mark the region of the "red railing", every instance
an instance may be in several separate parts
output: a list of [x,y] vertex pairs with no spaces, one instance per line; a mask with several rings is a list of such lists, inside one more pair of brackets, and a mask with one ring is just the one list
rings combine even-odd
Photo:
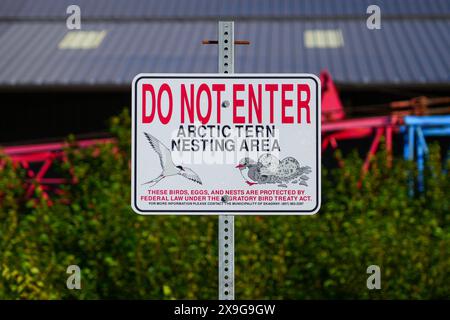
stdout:
[[329,147],[337,150],[339,141],[359,139],[371,139],[372,141],[362,168],[362,173],[365,174],[369,168],[371,159],[376,153],[379,147],[381,138],[385,135],[387,153],[389,163],[392,158],[392,136],[394,131],[398,131],[398,127],[400,118],[396,115],[361,118],[347,119],[344,109],[335,86],[329,73],[325,71],[320,74],[322,89],[322,153]]
[[[12,146],[4,148],[3,152],[10,157],[15,166],[19,165],[26,170],[26,181],[24,181],[24,186],[26,190],[25,196],[28,198],[32,196],[36,188],[40,188],[44,198],[51,204],[50,197],[48,191],[53,189],[57,191],[57,186],[62,184],[73,183],[77,182],[76,178],[73,173],[73,170],[69,170],[70,178],[64,178],[51,176],[51,170],[54,163],[62,161],[68,163],[67,157],[63,149],[68,146],[66,142],[57,142],[55,143],[48,143],[28,145]],[[80,148],[85,148],[104,143],[113,143],[115,140],[111,138],[107,139],[94,139],[77,141],[76,145]]]

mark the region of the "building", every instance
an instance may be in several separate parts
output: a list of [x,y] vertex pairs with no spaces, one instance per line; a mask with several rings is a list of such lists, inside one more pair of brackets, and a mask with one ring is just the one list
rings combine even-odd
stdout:
[[[450,0],[277,0],[220,1],[216,0],[127,0],[3,0],[0,4],[0,88],[2,115],[0,119],[0,143],[6,144],[45,139],[59,139],[72,132],[83,136],[100,136],[107,128],[108,118],[130,104],[132,77],[141,72],[205,73],[217,71],[217,48],[201,44],[202,39],[216,39],[217,20],[235,20],[236,38],[251,41],[250,46],[238,47],[235,60],[237,73],[309,72],[317,74],[322,70],[328,70],[337,84],[346,106],[376,105],[395,100],[407,99],[421,95],[436,96],[449,95],[450,90]],[[73,3],[81,8],[81,30],[68,30],[66,23],[68,16],[67,9]],[[377,5],[381,11],[381,29],[370,30],[366,24],[369,5]]]

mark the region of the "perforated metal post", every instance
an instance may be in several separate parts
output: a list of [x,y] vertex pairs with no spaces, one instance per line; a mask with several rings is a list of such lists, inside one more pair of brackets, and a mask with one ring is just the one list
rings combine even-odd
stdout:
[[219,300],[234,300],[234,215],[221,215],[219,218]]
[[[219,232],[218,244],[219,248],[219,300],[234,300],[234,215],[220,215],[218,224]],[[219,73],[234,73],[234,22],[230,21],[219,21],[218,28],[218,67]]]
[[218,32],[218,67],[219,73],[234,73],[234,22],[230,21],[219,21]]

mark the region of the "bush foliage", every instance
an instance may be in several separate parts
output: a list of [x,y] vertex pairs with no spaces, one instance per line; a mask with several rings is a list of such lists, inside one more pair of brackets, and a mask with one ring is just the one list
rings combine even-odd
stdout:
[[[60,166],[61,174],[68,174],[72,166],[79,183],[64,186],[62,195],[56,197],[50,207],[38,187],[32,200],[26,198],[23,183],[24,172],[2,156],[3,168],[0,173],[0,299],[96,299],[100,298],[175,299],[216,299],[217,292],[217,216],[139,216],[130,210],[130,121],[127,110],[112,120],[112,130],[119,144],[105,144],[86,149],[77,149],[75,141],[66,151],[70,162]],[[236,216],[236,297],[240,299],[307,299],[324,298],[365,299],[369,298],[410,299],[449,298],[450,284],[449,174],[443,171],[438,151],[435,146],[429,157],[425,192],[410,198],[408,187],[414,173],[414,166],[397,158],[389,169],[383,154],[374,159],[370,171],[358,189],[362,160],[356,155],[345,157],[343,169],[323,169],[322,208],[316,216]],[[66,289],[67,267],[73,264],[80,266],[82,274],[82,290]],[[382,290],[367,290],[368,265],[380,265]]]

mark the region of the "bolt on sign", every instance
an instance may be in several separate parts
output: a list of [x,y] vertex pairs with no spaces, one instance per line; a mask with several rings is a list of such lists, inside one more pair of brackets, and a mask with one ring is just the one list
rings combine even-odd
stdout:
[[132,207],[139,214],[314,214],[319,210],[321,198],[320,151],[320,82],[316,76],[308,74],[246,74],[232,75],[204,74],[138,74],[132,83]]

